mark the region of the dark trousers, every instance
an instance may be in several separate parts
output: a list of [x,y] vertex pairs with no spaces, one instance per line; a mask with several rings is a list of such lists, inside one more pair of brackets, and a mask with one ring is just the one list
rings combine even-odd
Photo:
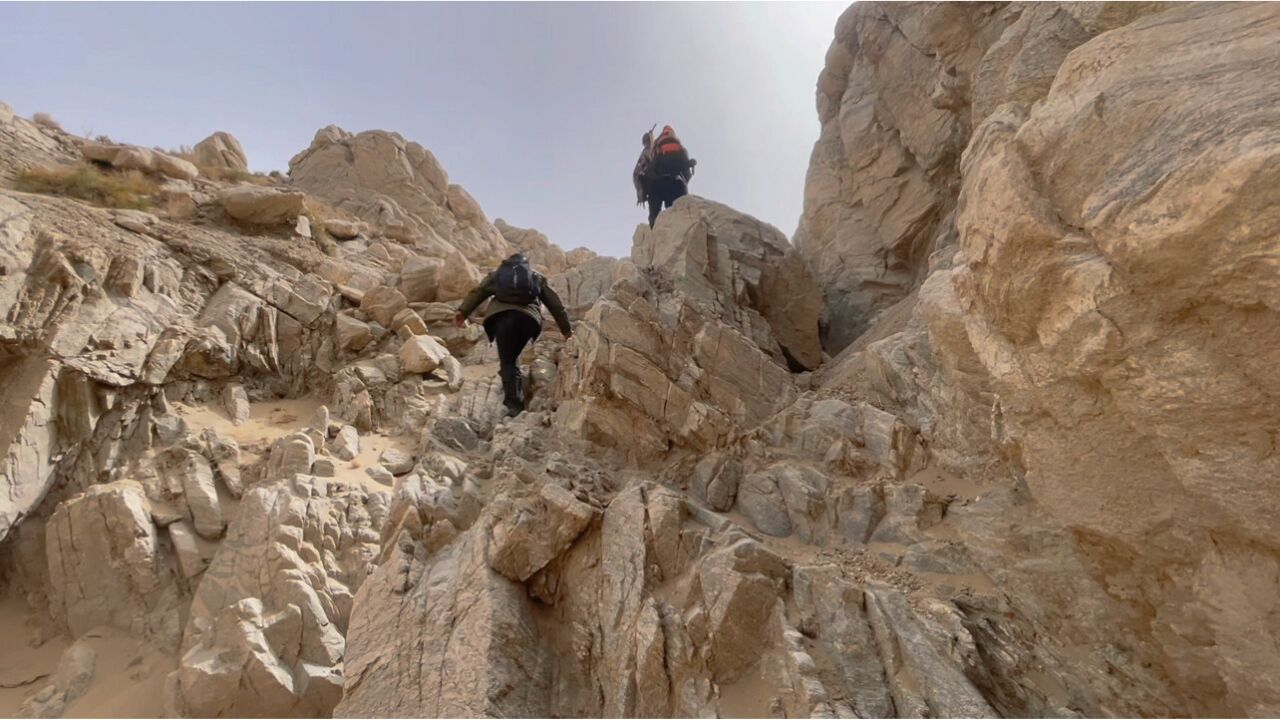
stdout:
[[524,409],[523,389],[523,381],[518,366],[519,357],[529,342],[538,335],[541,329],[539,323],[526,313],[518,310],[505,310],[485,319],[485,325],[490,337],[494,339],[497,345],[500,364],[500,376],[503,382],[504,396],[504,404],[510,409]]
[[674,177],[660,177],[653,180],[648,193],[649,213],[649,227],[653,227],[659,214],[664,206],[670,208],[677,199],[687,194],[687,186],[682,178]]

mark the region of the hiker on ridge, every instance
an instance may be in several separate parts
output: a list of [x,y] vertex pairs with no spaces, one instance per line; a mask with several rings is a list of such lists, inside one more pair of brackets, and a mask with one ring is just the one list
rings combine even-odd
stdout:
[[678,198],[687,194],[687,184],[693,176],[696,160],[691,159],[671,126],[667,125],[655,141],[651,130],[642,136],[643,149],[633,172],[633,183],[637,191],[637,204],[649,201],[649,227],[653,227],[659,214],[664,206],[669,208]]
[[545,305],[552,315],[565,339],[571,337],[573,333],[569,319],[560,299],[541,274],[533,271],[525,255],[517,253],[507,258],[463,299],[455,318],[456,325],[463,328],[467,318],[486,299],[493,297],[486,310],[483,326],[490,341],[497,343],[507,416],[515,416],[524,410],[524,380],[518,366],[519,357],[528,343],[537,338],[542,329],[542,314],[538,305]]

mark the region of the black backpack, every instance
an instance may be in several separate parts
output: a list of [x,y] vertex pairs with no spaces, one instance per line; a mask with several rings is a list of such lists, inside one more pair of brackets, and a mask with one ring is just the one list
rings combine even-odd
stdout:
[[677,150],[658,155],[653,160],[651,164],[653,177],[660,177],[679,178],[683,179],[690,165],[690,161],[687,151],[682,147]]
[[506,261],[497,269],[494,285],[494,295],[497,300],[505,303],[519,305],[529,305],[539,300],[540,296],[539,278],[526,261],[516,262]]

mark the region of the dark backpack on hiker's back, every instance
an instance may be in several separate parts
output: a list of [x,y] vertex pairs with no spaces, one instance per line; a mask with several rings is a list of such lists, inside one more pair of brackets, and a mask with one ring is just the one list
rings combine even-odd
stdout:
[[691,164],[688,153],[670,126],[665,126],[661,134],[654,143],[653,150],[653,160],[651,164],[651,172],[654,177],[677,177],[684,178]]
[[529,305],[539,300],[540,295],[539,278],[532,270],[527,261],[513,262],[509,260],[503,262],[497,270],[494,285],[494,295],[497,300],[505,303],[519,305]]

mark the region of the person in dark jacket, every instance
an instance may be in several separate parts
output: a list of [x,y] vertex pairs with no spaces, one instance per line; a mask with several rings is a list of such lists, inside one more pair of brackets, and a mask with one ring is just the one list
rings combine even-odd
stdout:
[[672,127],[667,125],[655,140],[650,132],[643,136],[644,147],[633,172],[633,182],[636,186],[638,204],[647,200],[649,205],[649,227],[654,227],[657,218],[664,206],[668,208],[679,198],[687,194],[687,185],[693,175],[697,160],[691,159]]
[[[545,305],[552,315],[562,335],[567,339],[573,335],[571,324],[560,298],[541,275],[531,270],[527,258],[518,253],[508,258],[464,298],[455,317],[455,323],[460,327],[464,326],[467,318],[487,299],[493,297],[486,309],[483,325],[490,341],[497,344],[504,395],[504,402],[509,416],[517,415],[524,410],[523,379],[518,367],[518,360],[525,347],[541,333],[543,318],[539,305]],[[513,281],[518,283],[528,282],[527,292],[528,302],[503,301],[502,296],[519,296],[520,291],[513,291],[508,287]]]

